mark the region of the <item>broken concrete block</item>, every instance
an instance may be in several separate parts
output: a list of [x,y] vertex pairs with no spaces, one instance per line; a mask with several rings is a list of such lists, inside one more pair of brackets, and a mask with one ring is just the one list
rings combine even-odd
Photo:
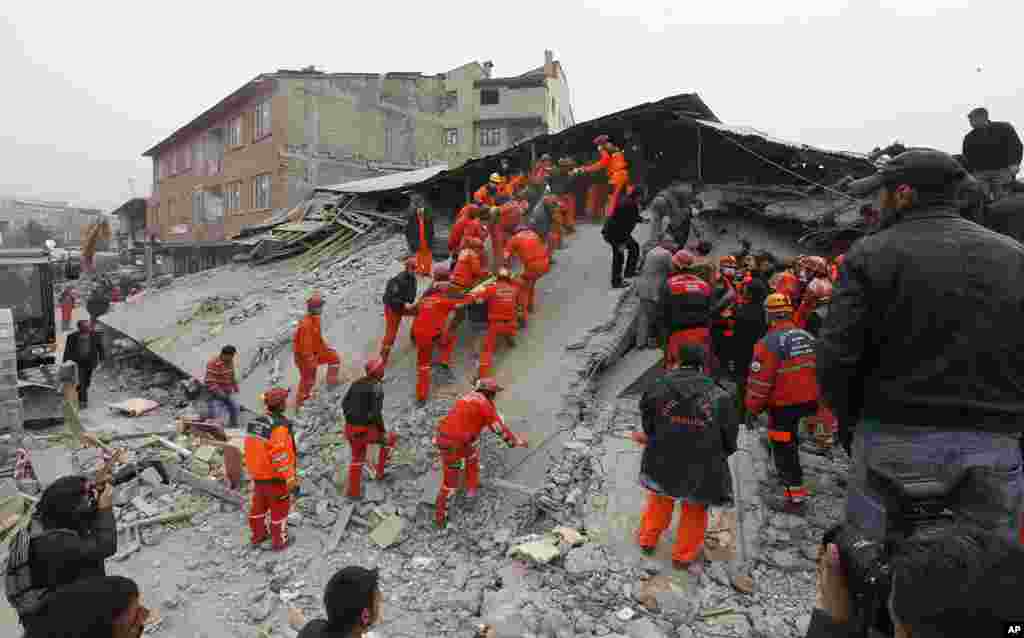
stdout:
[[195,458],[194,457],[190,465],[190,471],[197,476],[204,477],[209,475],[211,471],[211,467],[210,464]]
[[383,488],[376,483],[371,482],[363,485],[363,496],[366,501],[372,503],[381,503],[386,500],[387,496]]
[[146,517],[153,517],[159,515],[161,511],[159,507],[151,504],[141,497],[137,497],[131,500],[132,507],[133,506]]
[[383,549],[391,546],[397,541],[405,525],[404,519],[398,516],[389,516],[381,521],[370,534],[370,539]]
[[160,474],[152,467],[147,467],[140,475],[139,477],[144,484],[154,487],[164,484]]
[[209,446],[200,446],[194,453],[193,459],[199,461],[209,464],[213,464],[216,458],[217,452],[216,448]]
[[114,487],[114,504],[120,506],[128,505],[134,499],[139,496],[139,482],[134,480]]
[[13,479],[5,479],[0,482],[0,500],[13,496],[18,496],[18,489],[16,483]]
[[557,545],[557,537],[546,536],[535,540],[521,544],[511,548],[508,552],[508,557],[516,557],[525,558],[540,564],[547,564],[559,557],[561,553]]
[[30,452],[30,460],[37,479],[44,489],[59,478],[76,474],[71,453],[66,447],[54,447],[40,450],[34,450]]

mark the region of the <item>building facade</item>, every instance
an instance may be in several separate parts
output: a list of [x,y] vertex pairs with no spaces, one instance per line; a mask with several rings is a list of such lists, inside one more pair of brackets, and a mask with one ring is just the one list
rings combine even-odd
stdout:
[[245,226],[265,222],[274,211],[291,207],[311,195],[313,188],[446,162],[453,168],[471,158],[491,154],[537,134],[557,132],[574,124],[567,78],[550,51],[545,51],[545,65],[512,78],[492,78],[493,64],[473,62],[443,74],[399,73],[376,74],[326,73],[311,68],[260,75],[144,153],[153,160],[153,192],[146,205],[146,232],[169,244],[221,246]]
[[84,231],[102,212],[98,209],[78,207],[65,202],[37,200],[24,198],[0,198],[0,236],[5,237],[4,241],[10,242],[10,238],[21,232],[30,221],[34,221],[44,228],[59,245],[74,247],[80,245]]

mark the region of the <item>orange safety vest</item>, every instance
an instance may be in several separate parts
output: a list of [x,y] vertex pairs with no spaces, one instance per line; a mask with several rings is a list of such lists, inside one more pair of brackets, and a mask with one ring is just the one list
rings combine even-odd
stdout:
[[270,414],[250,421],[247,427],[244,450],[246,466],[250,477],[256,481],[285,482],[295,477],[297,459],[291,421],[281,415]]

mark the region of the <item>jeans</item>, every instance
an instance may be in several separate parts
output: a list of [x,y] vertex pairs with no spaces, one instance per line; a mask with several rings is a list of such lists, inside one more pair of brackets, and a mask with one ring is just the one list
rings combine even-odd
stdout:
[[1024,488],[1019,436],[973,431],[956,431],[889,424],[861,420],[855,435],[847,504],[846,519],[871,537],[878,538],[884,533],[884,521],[880,516],[880,495],[868,482],[868,467],[889,476],[933,478],[956,486],[946,499],[958,523],[967,523],[1001,533],[1017,544]]
[[94,369],[94,365],[83,363],[78,363],[78,377],[79,381],[77,391],[78,389],[79,405],[84,408],[88,406],[88,395]]
[[226,415],[229,417],[228,425],[232,428],[237,428],[240,412],[240,408],[236,401],[228,394],[223,396],[211,396],[208,403],[209,410],[213,418],[220,418]]

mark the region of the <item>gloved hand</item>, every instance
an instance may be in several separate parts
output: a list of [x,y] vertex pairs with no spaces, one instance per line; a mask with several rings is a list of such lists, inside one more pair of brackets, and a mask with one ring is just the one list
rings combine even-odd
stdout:
[[641,445],[647,445],[649,440],[647,434],[639,431],[631,432],[631,437],[633,441]]

